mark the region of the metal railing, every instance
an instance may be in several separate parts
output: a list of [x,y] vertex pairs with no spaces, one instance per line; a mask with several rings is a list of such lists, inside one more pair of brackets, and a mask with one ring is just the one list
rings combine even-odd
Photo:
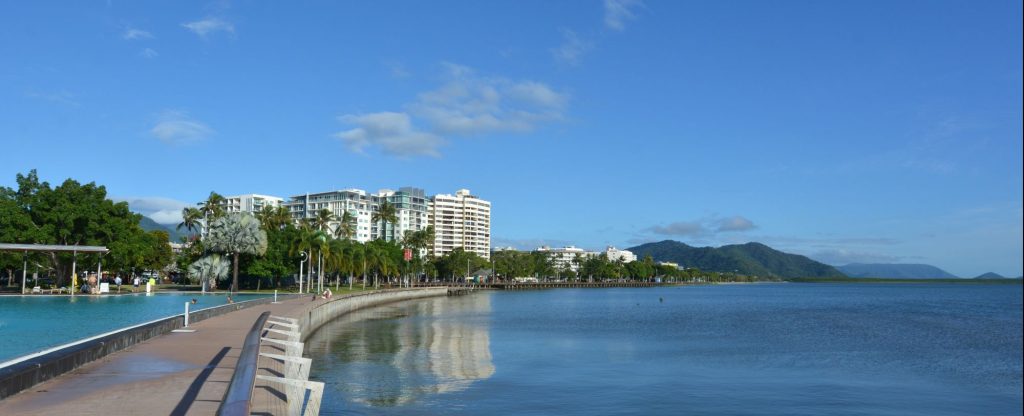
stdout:
[[253,390],[255,384],[260,348],[261,334],[266,322],[270,316],[270,311],[262,313],[252,327],[246,337],[231,380],[224,398],[217,414],[224,416],[248,416],[250,412],[250,407]]

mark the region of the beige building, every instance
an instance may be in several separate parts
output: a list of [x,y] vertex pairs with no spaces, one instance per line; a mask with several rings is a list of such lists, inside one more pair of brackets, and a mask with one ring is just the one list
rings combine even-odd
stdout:
[[460,189],[454,195],[446,194],[440,194],[432,196],[428,205],[429,223],[434,226],[435,234],[434,243],[430,250],[435,257],[440,257],[457,248],[461,248],[468,252],[474,253],[484,258],[490,259],[490,241],[491,203],[471,194],[468,189]]

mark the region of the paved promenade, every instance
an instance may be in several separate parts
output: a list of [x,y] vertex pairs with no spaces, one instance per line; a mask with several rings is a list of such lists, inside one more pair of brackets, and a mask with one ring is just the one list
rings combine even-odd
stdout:
[[262,312],[270,310],[272,315],[294,317],[306,310],[311,302],[311,296],[292,299],[276,304],[259,305],[208,319],[190,326],[192,333],[172,333],[154,338],[86,365],[74,371],[38,385],[29,390],[0,401],[0,415],[215,415],[227,388],[247,332]]

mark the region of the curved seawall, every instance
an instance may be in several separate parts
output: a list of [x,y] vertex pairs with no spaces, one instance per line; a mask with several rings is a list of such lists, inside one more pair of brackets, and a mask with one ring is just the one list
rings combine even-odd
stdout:
[[448,287],[428,287],[420,288],[398,289],[348,295],[312,305],[298,316],[293,316],[299,320],[299,331],[301,332],[303,342],[319,328],[328,322],[343,315],[356,310],[394,302],[437,296],[446,296],[448,292]]

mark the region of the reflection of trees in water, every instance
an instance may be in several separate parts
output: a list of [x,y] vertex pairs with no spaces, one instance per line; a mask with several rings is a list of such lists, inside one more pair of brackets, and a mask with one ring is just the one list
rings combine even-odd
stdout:
[[348,400],[384,407],[405,404],[425,395],[463,391],[477,381],[489,378],[494,372],[489,343],[489,329],[485,318],[490,312],[490,294],[479,294],[457,298],[439,298],[401,304],[354,313],[331,324],[333,336],[315,348],[325,348],[340,367],[330,370],[341,383],[341,394]]

